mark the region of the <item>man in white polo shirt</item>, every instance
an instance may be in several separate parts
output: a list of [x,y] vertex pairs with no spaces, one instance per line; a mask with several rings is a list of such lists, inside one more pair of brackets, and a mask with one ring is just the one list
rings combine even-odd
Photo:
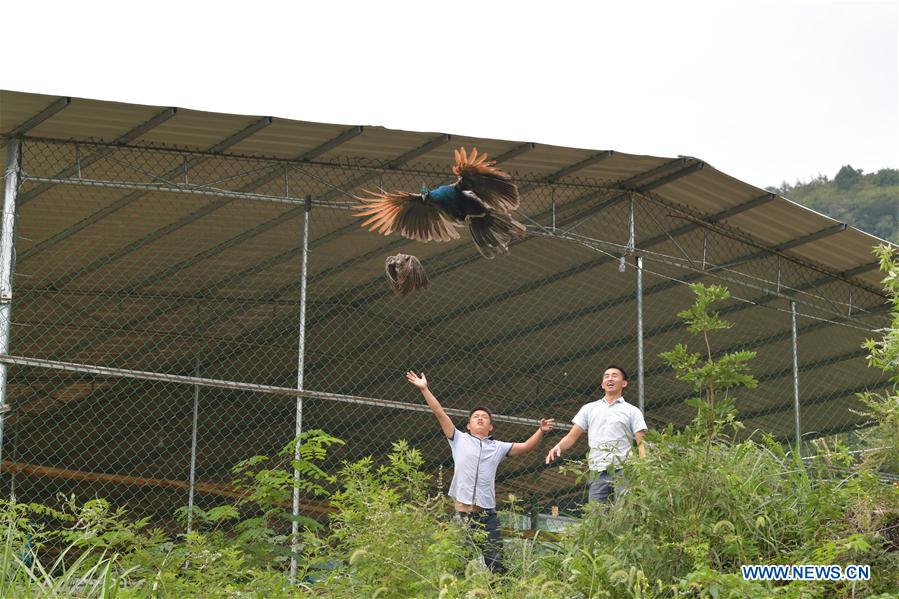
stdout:
[[592,476],[589,485],[588,500],[604,503],[614,498],[615,476],[630,453],[635,441],[641,458],[645,455],[643,440],[647,427],[642,412],[636,407],[626,402],[623,397],[623,390],[627,385],[627,374],[622,368],[613,365],[606,369],[603,376],[602,385],[605,394],[604,398],[582,406],[572,421],[573,425],[569,433],[547,453],[546,464],[561,456],[562,452],[571,448],[586,429],[588,436],[589,453],[588,460]]
[[524,443],[513,443],[497,441],[490,436],[493,429],[491,412],[486,408],[478,407],[471,410],[466,427],[468,432],[458,431],[430,389],[424,373],[418,375],[410,370],[406,375],[407,380],[419,389],[438,421],[451,447],[454,461],[454,472],[448,495],[453,498],[457,515],[473,528],[477,527],[485,530],[487,534],[486,542],[481,546],[487,567],[493,572],[504,571],[499,559],[500,540],[499,520],[496,512],[495,483],[496,470],[500,462],[507,457],[530,452],[538,446],[544,434],[552,429],[553,419],[541,419],[538,430]]

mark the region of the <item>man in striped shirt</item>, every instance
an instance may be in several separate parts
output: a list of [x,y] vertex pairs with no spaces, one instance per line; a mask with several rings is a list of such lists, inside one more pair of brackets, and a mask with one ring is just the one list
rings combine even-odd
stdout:
[[498,517],[496,513],[495,482],[496,471],[500,462],[507,457],[526,453],[537,448],[545,433],[552,429],[553,419],[542,419],[538,428],[527,441],[519,443],[502,442],[492,439],[492,415],[486,407],[476,407],[470,411],[465,433],[457,429],[437,399],[430,390],[424,372],[419,375],[409,370],[406,375],[407,380],[419,389],[435,416],[452,449],[454,464],[454,472],[448,495],[453,498],[457,516],[471,527],[484,529],[488,535],[486,541],[481,547],[487,567],[494,572],[504,571],[498,556],[501,543]]

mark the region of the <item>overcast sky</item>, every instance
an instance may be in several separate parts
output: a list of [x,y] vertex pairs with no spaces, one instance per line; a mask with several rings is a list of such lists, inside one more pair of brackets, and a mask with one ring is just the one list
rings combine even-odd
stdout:
[[899,1],[805,0],[753,1],[701,0],[605,2],[544,1],[537,3],[488,1],[274,2],[263,0],[236,2],[47,2],[19,0],[2,5],[4,57],[0,80],[3,89],[327,122],[451,133],[666,156],[693,155],[728,173],[759,186],[835,173],[846,162],[867,171],[899,166]]

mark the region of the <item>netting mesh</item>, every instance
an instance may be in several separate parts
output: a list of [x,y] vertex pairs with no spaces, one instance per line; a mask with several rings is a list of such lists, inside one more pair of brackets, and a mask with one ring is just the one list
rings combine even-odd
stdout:
[[[722,225],[698,226],[697,216],[643,191],[623,191],[616,182],[563,178],[552,183],[515,176],[523,197],[519,219],[528,225],[529,237],[495,260],[482,260],[464,230],[457,242],[422,244],[366,232],[348,208],[359,188],[415,190],[452,181],[445,165],[417,165],[415,170],[356,160],[317,164],[198,153],[26,140],[22,152],[22,176],[17,195],[15,286],[6,402],[13,410],[4,416],[2,488],[30,501],[50,500],[57,493],[107,497],[175,528],[172,512],[187,503],[195,451],[195,503],[205,508],[232,497],[230,467],[251,455],[274,453],[295,436],[296,389],[302,362],[304,430],[320,428],[345,440],[329,464],[385,453],[401,437],[420,449],[446,488],[453,463],[438,426],[402,374],[409,369],[426,372],[433,392],[455,415],[476,405],[488,405],[496,415],[498,439],[523,442],[542,416],[566,423],[583,403],[596,399],[598,379],[610,362],[634,369],[637,362],[636,255],[642,256],[645,414],[650,426],[685,425],[693,414],[683,403],[692,393],[657,356],[681,341],[697,347],[675,314],[693,302],[688,282],[725,283],[734,295],[720,310],[735,326],[714,340],[713,352],[750,349],[759,353],[752,367],[761,385],[738,395],[737,406],[748,431],[765,431],[786,442],[795,442],[792,301],[797,317],[801,432],[806,440],[862,426],[853,393],[886,387],[885,376],[866,368],[861,342],[886,324],[882,295],[761,248],[750,239]],[[498,498],[513,492],[533,513],[574,506],[583,500],[583,487],[543,462],[551,441],[536,452],[508,459],[498,472]],[[431,280],[430,289],[400,298],[389,293],[384,278],[384,258],[401,251],[419,256]],[[307,297],[301,302],[304,218],[309,218]],[[638,403],[636,375],[625,396]],[[314,498],[303,498],[304,509],[315,510]]]

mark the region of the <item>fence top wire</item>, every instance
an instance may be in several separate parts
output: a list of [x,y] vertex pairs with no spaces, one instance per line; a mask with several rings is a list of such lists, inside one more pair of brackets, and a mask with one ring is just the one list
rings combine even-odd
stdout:
[[[643,256],[659,263],[675,266],[680,270],[700,274],[720,281],[724,284],[735,283],[740,286],[757,290],[771,296],[796,302],[802,304],[812,305],[811,300],[823,300],[823,296],[803,290],[783,286],[783,291],[774,290],[775,282],[767,278],[755,276],[747,276],[743,273],[722,265],[710,264],[708,269],[698,269],[691,259],[637,248],[630,248],[625,245],[565,233],[559,234],[540,231],[532,233],[548,237],[572,241],[590,248],[596,252],[617,260],[627,255]],[[797,312],[798,316],[812,319],[832,325],[852,328],[870,333],[876,333],[880,328],[863,322],[850,316],[829,318],[809,313]],[[629,262],[628,267],[639,268],[645,273],[686,286],[691,282],[672,276],[645,266],[638,266]],[[787,313],[792,311],[737,295],[731,294],[731,299],[762,308]],[[719,273],[729,273],[741,276],[740,280]],[[836,303],[848,308],[850,304],[836,299]],[[857,308],[857,314],[871,313],[863,308]],[[801,298],[806,295],[807,301]],[[827,302],[835,301],[827,298]]]
[[[194,376],[178,375],[55,361],[0,354],[0,363],[107,377],[192,385],[211,388],[225,389],[294,397],[301,397],[326,400],[336,402],[409,411],[430,413],[430,408],[425,404],[419,404],[369,397],[362,397],[311,390],[256,384]],[[539,424],[540,420],[500,414],[495,414],[493,419],[499,422],[531,426]],[[449,415],[468,418],[469,410],[444,408]],[[570,425],[563,423],[558,428],[570,429]]]

